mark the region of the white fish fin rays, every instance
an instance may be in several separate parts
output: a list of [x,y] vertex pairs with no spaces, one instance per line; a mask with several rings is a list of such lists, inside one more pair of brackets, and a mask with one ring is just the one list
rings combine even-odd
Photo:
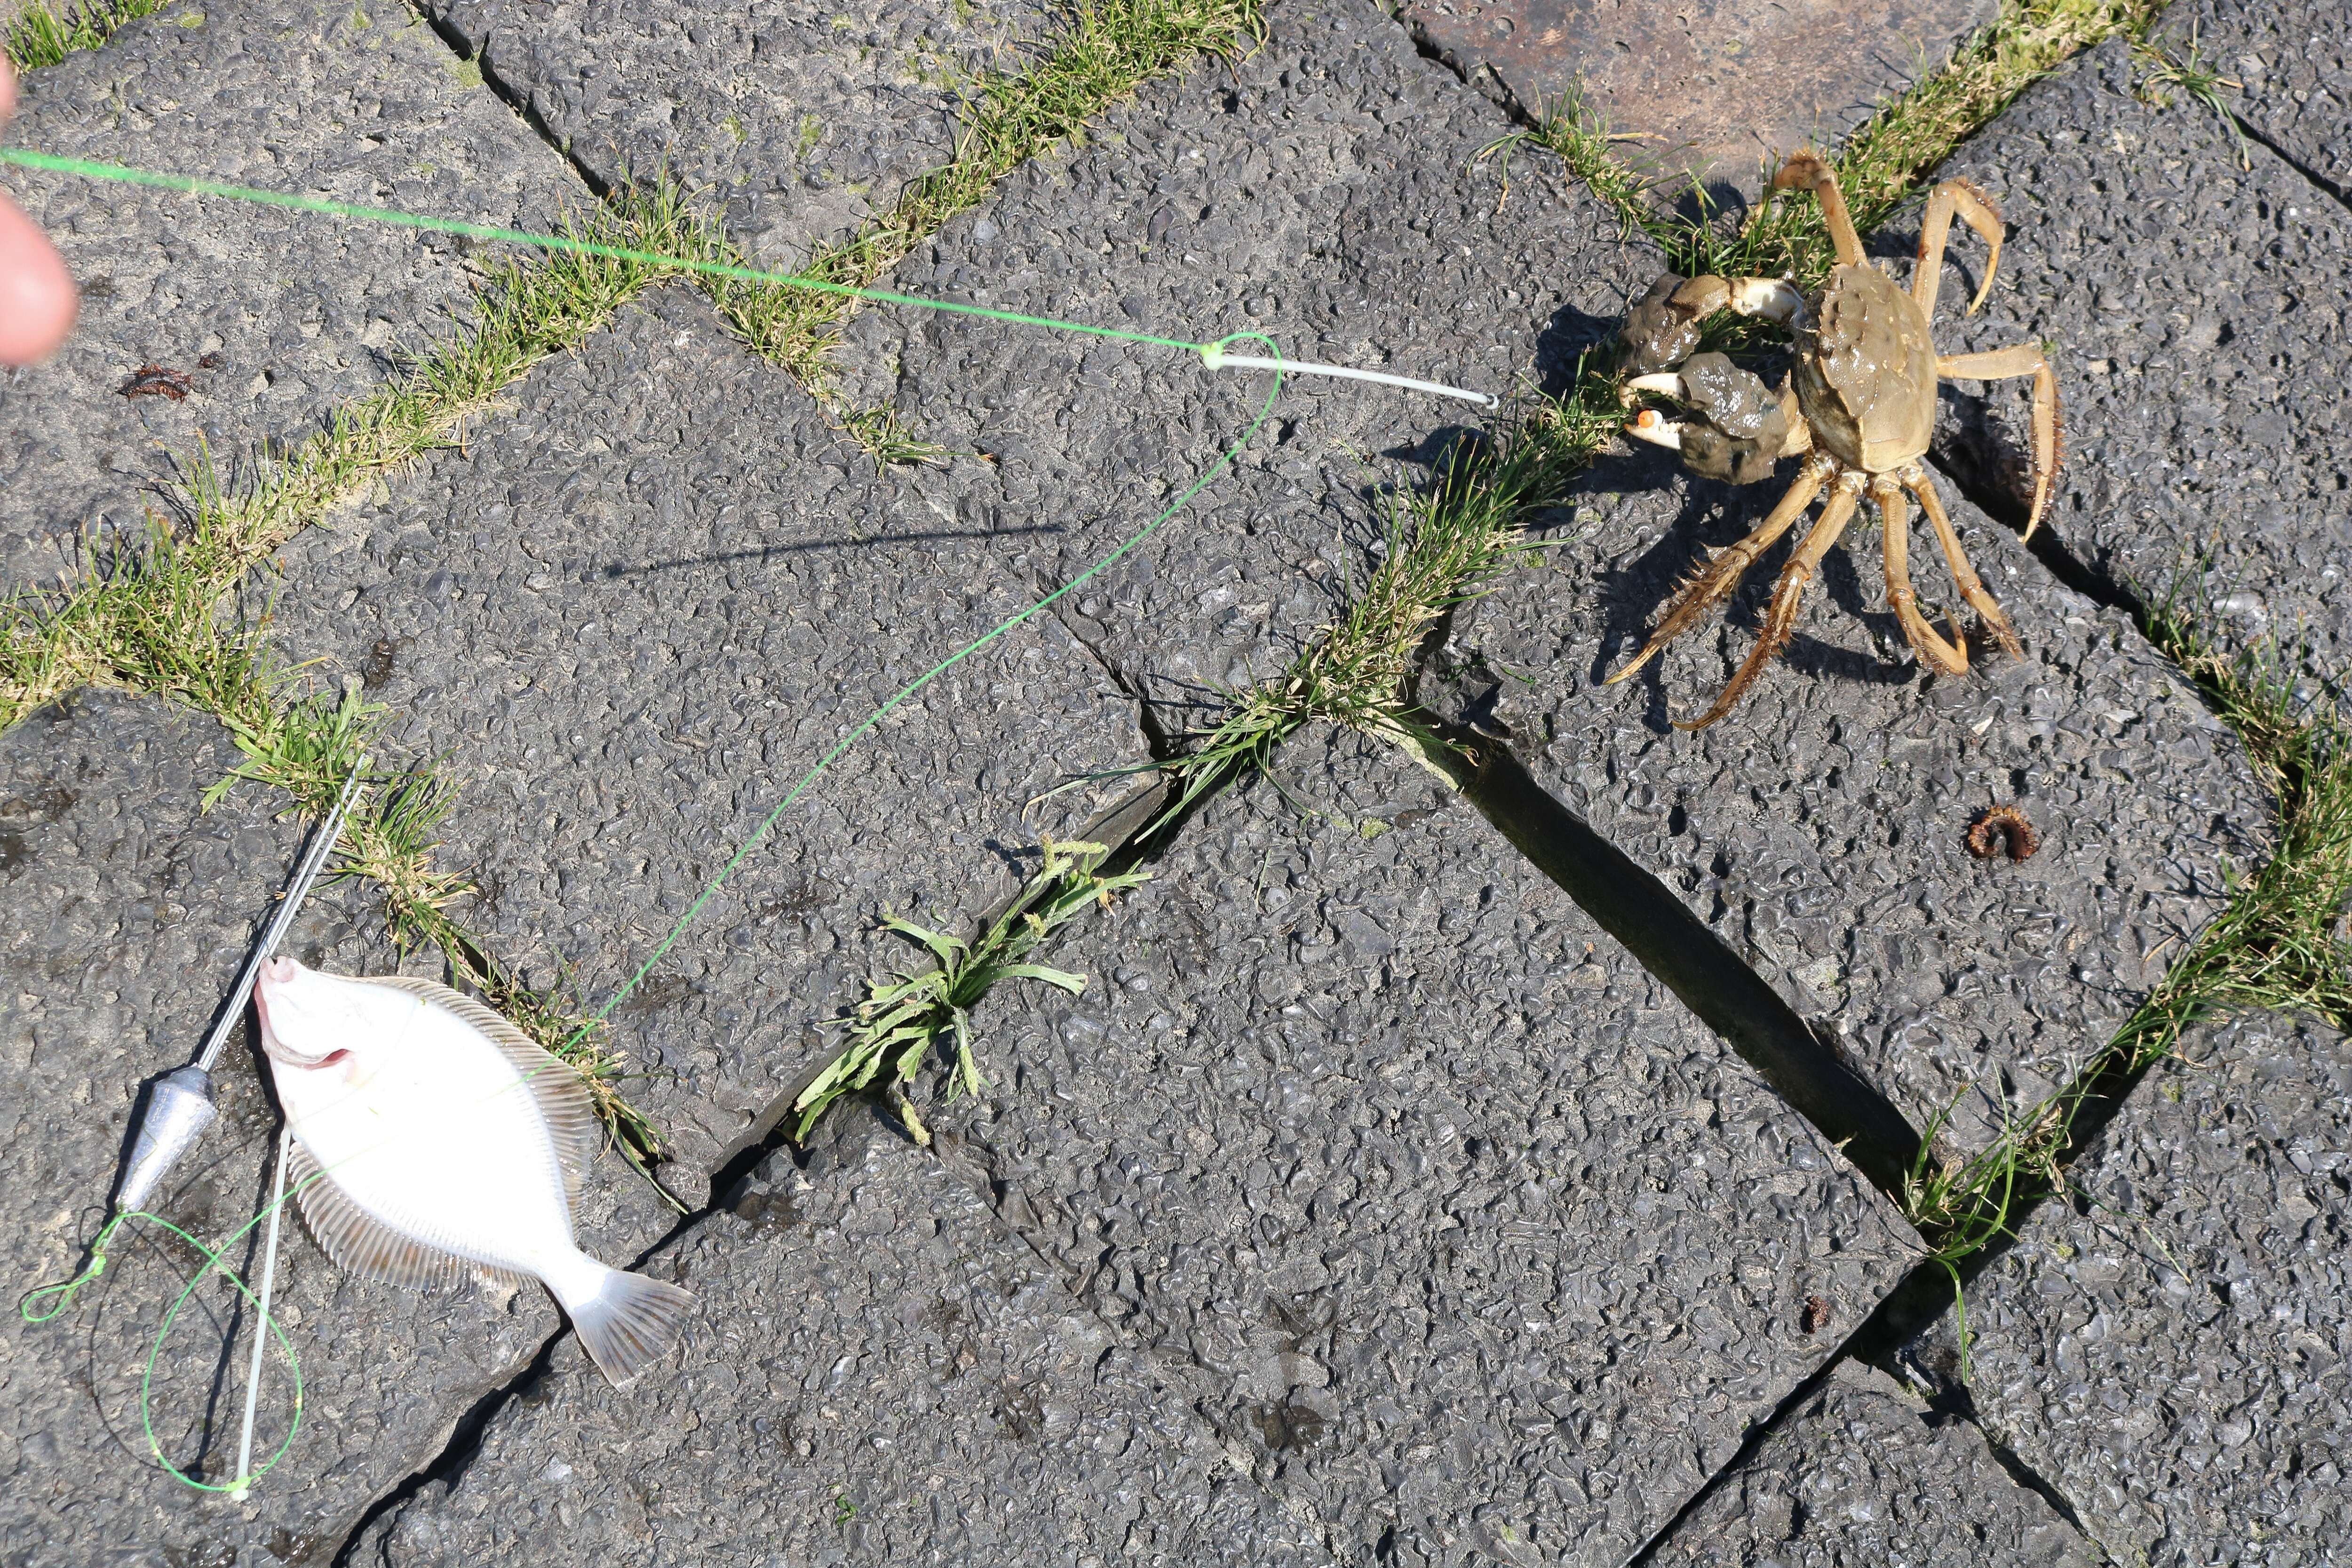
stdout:
[[687,1315],[698,1299],[679,1286],[631,1272],[606,1268],[598,1293],[585,1300],[562,1300],[587,1353],[615,1386],[625,1387],[667,1355],[682,1334]]
[[603,1129],[585,1083],[576,1070],[539,1046],[507,1018],[484,1004],[426,978],[383,975],[368,982],[409,993],[456,1016],[497,1045],[524,1079],[554,1140],[563,1176],[567,1203],[576,1212],[584,1170],[596,1152]]
[[324,1252],[341,1268],[407,1289],[433,1289],[456,1285],[465,1277],[469,1265],[457,1256],[420,1243],[387,1226],[363,1211],[318,1163],[298,1138],[289,1150],[288,1178],[305,1225]]

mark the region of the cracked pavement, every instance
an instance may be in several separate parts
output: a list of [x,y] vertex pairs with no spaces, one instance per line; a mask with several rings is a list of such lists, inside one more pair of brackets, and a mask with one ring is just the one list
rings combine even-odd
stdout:
[[[2331,375],[2351,297],[2340,17],[2187,1],[2168,22],[2244,83],[2252,168],[2199,105],[2133,96],[2128,49],[2095,49],[2032,89],[1954,156],[2011,222],[2000,288],[1945,347],[2059,343],[2071,447],[2053,552],[2016,540],[2016,407],[1958,388],[1935,453],[1969,547],[2029,646],[1958,681],[1922,676],[1870,583],[1874,541],[1838,552],[1789,653],[1746,704],[1704,736],[1667,726],[1746,649],[1762,588],[1737,596],[1726,627],[1602,689],[1599,679],[1703,548],[1738,536],[1769,487],[1686,480],[1654,455],[1606,456],[1546,521],[1542,558],[1452,614],[1423,650],[1415,685],[1431,713],[1498,750],[1520,799],[1475,809],[1397,751],[1323,728],[1154,845],[1149,880],[1038,957],[1083,974],[1080,994],[1002,984],[974,1012],[980,1096],[919,1100],[928,1149],[872,1104],[831,1116],[804,1150],[774,1131],[833,1025],[898,956],[874,926],[885,910],[966,927],[1105,815],[1219,691],[1277,672],[1369,574],[1396,493],[1424,483],[1465,422],[1448,405],[1303,382],[1218,482],[1114,571],[922,692],[782,823],[618,1016],[631,1095],[670,1135],[682,1219],[613,1157],[593,1172],[585,1240],[698,1291],[680,1350],[634,1391],[616,1393],[537,1289],[408,1296],[341,1273],[289,1232],[280,1312],[303,1363],[304,1426],[284,1464],[240,1508],[171,1483],[148,1459],[139,1368],[164,1301],[194,1266],[142,1238],[72,1316],[0,1331],[0,1563],[2154,1563],[2326,1562],[2347,1531],[2337,1456],[2351,1435],[2344,1041],[2315,1026],[2233,1019],[2147,1077],[2045,1205],[1969,1287],[1980,1339],[1964,1384],[1948,1313],[1896,1347],[1864,1331],[1930,1274],[1885,1178],[1901,1140],[1967,1152],[2064,1082],[2269,848],[2266,799],[2241,748],[2127,613],[2170,562],[2201,549],[2224,614],[2309,633],[2303,678],[2332,689],[2346,521]],[[500,957],[609,994],[778,794],[875,705],[943,655],[1068,579],[1170,500],[1239,434],[1256,384],[1129,346],[875,309],[852,319],[841,387],[950,449],[942,461],[880,467],[821,402],[729,335],[700,296],[646,293],[466,431],[299,538],[246,585],[287,659],[396,714],[394,738],[462,784],[445,858],[478,878],[469,916]],[[426,22],[289,0],[164,13],[27,80],[14,138],[47,150],[531,225],[667,158],[761,258],[792,261],[839,237],[950,152],[974,73],[1018,67],[1055,35],[1052,13],[884,0],[856,12],[454,0]],[[1575,184],[1523,153],[1507,192],[1481,153],[1516,123],[1466,49],[1439,36],[1475,9],[1277,4],[1251,57],[1151,82],[919,247],[884,285],[1177,337],[1249,329],[1303,356],[1496,389],[1559,385],[1657,272],[1657,255]],[[235,737],[157,699],[86,691],[0,735],[0,1103],[14,1116],[0,1232],[15,1279],[61,1279],[94,1231],[138,1085],[191,1048],[300,835],[250,786],[197,803],[236,762]],[[29,177],[11,184],[91,289],[74,343],[47,367],[0,379],[0,539],[10,583],[48,581],[76,536],[142,526],[156,486],[199,439],[234,452],[298,437],[461,317],[484,259],[471,247]],[[217,1476],[249,1322],[211,1296],[173,1342],[154,1391],[158,1439]],[[261,1201],[272,1119],[242,1042],[224,1077],[224,1121],[161,1204],[206,1235]],[[338,885],[298,925],[293,951],[349,973],[429,972]],[[1978,862],[1960,841],[1981,806],[2021,802],[2046,847],[2026,864]],[[116,389],[142,365],[219,358],[181,401]],[[1979,12],[1910,8],[1944,39]]]

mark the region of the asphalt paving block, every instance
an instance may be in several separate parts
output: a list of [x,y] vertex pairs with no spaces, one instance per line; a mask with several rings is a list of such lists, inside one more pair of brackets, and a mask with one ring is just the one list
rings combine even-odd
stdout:
[[499,1412],[452,1485],[429,1485],[386,1511],[359,1541],[355,1561],[397,1568],[449,1564],[972,1563],[1220,1564],[1305,1568],[1330,1562],[1306,1524],[1286,1515],[1254,1485],[1144,1358],[1071,1296],[1058,1275],[994,1220],[982,1198],[860,1109],[829,1121],[806,1173],[775,1156],[719,1210],[649,1265],[698,1292],[705,1314],[676,1363],[616,1394],[567,1341],[543,1377]]
[[[0,738],[0,888],[13,914],[0,944],[0,1071],[8,1126],[0,1244],[12,1297],[73,1275],[104,1217],[142,1083],[191,1058],[294,859],[303,827],[248,786],[204,813],[199,795],[240,760],[226,731],[149,700],[89,692],[37,714]],[[275,1310],[297,1349],[304,1391],[303,1419],[284,1458],[239,1509],[180,1485],[152,1461],[140,1409],[142,1372],[167,1307],[203,1265],[196,1252],[142,1220],[118,1237],[106,1270],[54,1321],[29,1324],[11,1310],[0,1331],[1,1562],[291,1563],[350,1531],[372,1500],[431,1458],[475,1401],[526,1367],[560,1321],[541,1289],[423,1296],[342,1274],[293,1226],[283,1241]],[[153,1436],[174,1465],[216,1485],[234,1476],[251,1319],[219,1285],[196,1292],[158,1356],[152,1391]],[[258,1048],[241,1028],[215,1074],[221,1118],[148,1206],[215,1246],[266,1205],[276,1113],[261,1087]],[[304,911],[289,951],[344,971],[388,973],[396,960],[362,899],[330,886]],[[613,1159],[591,1173],[583,1244],[614,1257],[613,1237],[659,1219],[650,1190]],[[273,1348],[260,1395],[256,1453],[265,1458],[288,1434],[292,1382]],[[250,1279],[258,1268],[257,1230],[227,1253]]]
[[1842,1362],[1655,1549],[1646,1561],[1662,1568],[1703,1564],[1714,1568],[1974,1568],[1993,1563],[2022,1568],[2095,1568],[2104,1556],[2038,1493],[2020,1484],[2000,1465],[1979,1430],[1958,1416],[1932,1413],[1888,1375],[1851,1358]]
[[[2352,363],[2345,302],[2352,297],[2352,219],[2338,202],[2257,142],[2242,170],[2238,144],[2206,108],[2187,100],[2159,110],[2135,96],[2129,48],[2116,39],[2036,86],[1938,171],[1972,178],[2000,199],[2010,230],[1992,298],[1974,321],[1961,319],[1984,255],[1971,238],[1956,242],[1940,302],[1937,339],[1947,353],[2046,341],[2058,374],[2067,450],[2047,521],[2063,545],[2107,584],[2157,603],[2178,589],[2226,646],[2284,645],[2320,685],[2338,689],[2352,664],[2352,514],[2347,508],[2352,428],[2339,389]],[[2025,383],[1948,385],[1946,430],[1937,456],[1995,510],[2023,522]]]
[[[601,1007],[645,963],[794,782],[917,676],[1034,603],[1026,562],[1054,537],[1052,519],[991,531],[958,522],[963,492],[994,481],[978,459],[883,476],[793,379],[730,341],[699,294],[674,288],[652,294],[578,351],[535,374],[523,407],[415,471],[335,531],[313,531],[283,552],[284,581],[254,584],[256,605],[275,595],[277,642],[289,659],[363,678],[366,693],[403,716],[394,736],[459,781],[463,802],[445,828],[444,865],[476,875],[484,896],[459,911],[501,960]],[[1034,869],[1040,833],[1070,837],[1120,780],[1037,799],[1069,779],[1130,764],[1145,756],[1133,707],[1082,647],[1043,615],[982,647],[890,715],[790,809],[613,1016],[614,1042],[638,1074],[624,1089],[670,1136],[686,1191],[761,1128],[759,1115],[834,1047],[829,1025],[902,955],[877,924],[889,911],[956,930]]]
[[845,238],[868,216],[887,210],[910,182],[954,157],[961,115],[983,71],[1023,74],[1055,37],[1063,8],[1031,0],[877,0],[820,6],[781,0],[726,5],[714,0],[427,0],[422,8],[593,177],[609,186],[666,172],[723,196],[729,229],[768,265],[797,266],[814,247]]
[[[47,364],[0,378],[0,585],[48,581],[80,564],[79,533],[143,532],[146,515],[202,447],[235,482],[264,446],[294,442],[320,428],[337,407],[387,381],[404,355],[452,334],[468,319],[482,265],[474,241],[69,176],[8,170],[6,185],[58,243],[82,291],[79,322],[62,352]],[[404,7],[259,0],[230,6],[180,5],[121,28],[108,45],[26,75],[10,143],[38,152],[496,225],[540,227],[589,197],[579,179]]]
[[1867,121],[1875,107],[1948,57],[1954,45],[1996,17],[1995,0],[1864,0],[1860,4],[1783,4],[1771,0],[1712,0],[1673,9],[1575,0],[1402,0],[1396,10],[1415,38],[1474,79],[1485,79],[1529,115],[1580,108],[1628,140],[1613,150],[1642,166],[1699,175],[1753,195],[1761,184],[1764,162],[1810,146],[1826,150]]
[[2185,62],[2193,45],[2198,61],[2233,80],[2221,93],[2231,111],[2302,171],[2325,183],[2339,199],[2352,199],[2352,17],[2330,0],[2273,0],[2258,5],[2240,0],[2177,0],[2164,14],[2154,41]]
[[1058,940],[1048,961],[1091,977],[1084,994],[1002,986],[977,1015],[984,1096],[924,1110],[940,1142],[992,1184],[1000,1213],[1075,1281],[1081,1297],[1144,1347],[1289,1510],[1318,1523],[1341,1559],[1398,1563],[1620,1563],[1661,1527],[1908,1269],[1916,1242],[1889,1205],[1711,1033],[1437,784],[1362,739],[1318,730],[1279,752],[1270,786],[1217,799],[1153,867],[1154,880]]
[[2068,1194],[2036,1210],[2010,1250],[1969,1288],[1975,1405],[1987,1426],[2063,1498],[2117,1562],[2275,1565],[2329,1563],[2352,1536],[2352,1257],[2346,1248],[2352,1152],[2352,1049],[2333,1031],[2259,1015],[2210,1032],[2139,1083],[2090,1153],[2071,1168]]
[[[2013,536],[1942,489],[1966,548],[2028,648],[2021,662],[1980,647],[1965,678],[1923,677],[1885,602],[1876,529],[1858,525],[1827,558],[1789,648],[1726,719],[1692,734],[1669,724],[1701,713],[1748,652],[1795,533],[1764,555],[1730,604],[1620,687],[1601,682],[1638,650],[1664,604],[1705,552],[1742,537],[1777,500],[1786,478],[1738,489],[1688,477],[1667,453],[1609,455],[1582,479],[1583,494],[1538,533],[1553,542],[1544,569],[1517,571],[1458,614],[1421,688],[1423,700],[1452,719],[1501,734],[1547,790],[1652,873],[1864,1069],[1919,1130],[1950,1110],[1943,1133],[1962,1149],[1990,1142],[2008,1110],[2031,1106],[2103,1046],[2225,898],[2225,868],[2260,863],[2271,813],[2236,740],[2119,611],[2099,607],[2059,585]],[[2030,859],[1971,854],[1969,830],[1989,807],[2020,806],[2040,838]],[[1927,602],[1957,600],[1915,514],[1913,572]]]
[[[1659,270],[1645,244],[1624,239],[1617,216],[1533,159],[1502,168],[1479,153],[1512,128],[1501,110],[1423,58],[1379,11],[1354,0],[1336,6],[1273,6],[1268,41],[1247,62],[1156,82],[1115,111],[1085,150],[1028,165],[892,274],[895,289],[1193,341],[1263,331],[1290,358],[1377,369],[1507,395],[1526,382],[1560,383]],[[1214,710],[1215,689],[1272,676],[1344,605],[1389,537],[1388,492],[1426,479],[1428,462],[1482,414],[1474,405],[1349,382],[1294,377],[1239,463],[1149,542],[1066,603],[1068,624],[1180,727]],[[989,454],[1000,483],[977,516],[1003,522],[1067,521],[1054,582],[1068,581],[1147,521],[1244,434],[1267,397],[1263,373],[1209,372],[1193,353],[876,309],[852,321],[843,376],[861,402],[888,402],[919,436]]]

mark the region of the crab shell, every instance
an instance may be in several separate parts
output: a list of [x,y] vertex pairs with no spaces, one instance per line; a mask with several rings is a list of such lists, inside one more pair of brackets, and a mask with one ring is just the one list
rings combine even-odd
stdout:
[[1811,326],[1802,332],[1793,373],[1793,386],[1816,445],[1848,467],[1870,474],[1886,473],[1921,458],[1930,446],[1937,402],[1937,357],[1927,322],[1911,296],[1868,262],[1837,267],[1811,302]]

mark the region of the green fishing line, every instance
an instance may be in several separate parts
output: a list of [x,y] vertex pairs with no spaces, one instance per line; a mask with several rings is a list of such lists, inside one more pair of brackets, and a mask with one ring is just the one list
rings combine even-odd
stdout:
[[[136,1217],[164,1227],[204,1254],[205,1264],[173,1300],[152,1343],[142,1379],[141,1413],[152,1456],[173,1479],[196,1490],[241,1496],[289,1451],[301,1418],[301,1379],[298,1355],[275,1314],[260,1311],[257,1297],[216,1251],[162,1216],[141,1211],[112,1215],[93,1243],[90,1265],[74,1279],[32,1290],[20,1301],[20,1314],[28,1324],[46,1323],[70,1309],[83,1287],[104,1273],[109,1244],[125,1222]],[[1272,355],[1272,381],[1261,407],[1240,436],[1151,520],[1071,580],[947,656],[901,689],[824,753],[791,787],[699,893],[637,970],[564,1044],[578,1044],[643,982],[725,882],[821,775],[893,712],[944,673],[1118,563],[1159,531],[1215,479],[1229,469],[1272,413],[1283,385],[1283,357],[1278,344],[1264,333],[1242,332],[1204,343],[848,285],[798,275],[709,262],[558,236],[435,217],[1,147],[0,163],[324,215],[698,272],[733,280],[804,289],[862,300],[1067,331],[1199,354],[1212,369],[1228,344],[1262,342]],[[287,1356],[295,1388],[289,1432],[265,1463],[226,1485],[200,1482],[170,1463],[153,1430],[151,1396],[153,1373],[171,1327],[202,1281],[218,1272],[257,1311]],[[224,1251],[301,1189],[257,1213],[220,1245]]]
[[695,259],[560,236],[448,219],[27,151],[0,147],[0,162],[37,170],[269,205],[315,214],[697,272],[730,280],[798,288],[866,300],[954,313],[1200,353],[1213,345],[1171,339],[1129,331],[864,288],[800,275]]
[[[910,682],[834,745],[800,778],[702,890],[639,969],[565,1044],[576,1044],[639,984],[672,946],[705,904],[782,816],[824,771],[890,713],[941,674],[1118,563],[1153,534],[1212,481],[1229,468],[1271,414],[1281,388],[1282,377],[1277,370],[1259,411],[1243,433],[1160,513],[1113,550],[1066,584],[957,650]],[[1263,342],[1278,360],[1280,347],[1262,333],[1238,333],[1204,348],[1221,348],[1226,343],[1247,341]]]
[[[149,1451],[156,1463],[175,1479],[195,1490],[243,1497],[252,1485],[271,1471],[289,1450],[299,1427],[303,1405],[301,1372],[298,1353],[276,1314],[261,1312],[258,1299],[240,1276],[224,1263],[220,1255],[313,1182],[325,1179],[321,1171],[247,1220],[215,1249],[163,1216],[146,1211],[116,1212],[91,1243],[91,1260],[82,1273],[68,1280],[28,1291],[20,1301],[20,1316],[29,1326],[47,1323],[72,1309],[82,1289],[106,1272],[110,1245],[121,1227],[132,1219],[144,1220],[173,1233],[205,1257],[205,1263],[181,1289],[169,1307],[151,1343],[141,1381],[140,1415]],[[205,1280],[215,1273],[226,1279],[260,1317],[262,1327],[276,1339],[286,1357],[293,1384],[289,1427],[279,1444],[259,1466],[226,1484],[207,1483],[186,1474],[167,1458],[153,1426],[152,1387],[155,1369],[169,1334],[185,1303]]]

